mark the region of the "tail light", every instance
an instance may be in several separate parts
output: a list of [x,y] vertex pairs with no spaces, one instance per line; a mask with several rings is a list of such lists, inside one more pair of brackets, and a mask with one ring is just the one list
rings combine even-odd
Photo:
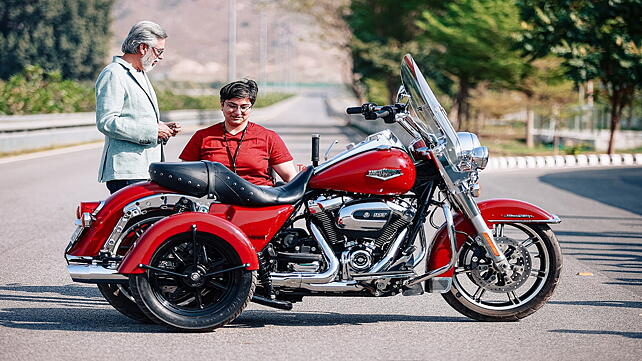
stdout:
[[76,218],[78,223],[84,227],[89,227],[93,219],[93,215],[98,211],[102,203],[103,202],[81,202],[79,206],[77,207],[76,212]]

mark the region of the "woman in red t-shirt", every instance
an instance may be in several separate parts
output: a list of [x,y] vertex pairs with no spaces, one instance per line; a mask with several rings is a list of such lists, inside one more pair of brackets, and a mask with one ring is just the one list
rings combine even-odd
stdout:
[[224,121],[204,129],[199,130],[194,134],[178,157],[184,161],[193,161],[206,160],[220,162],[243,178],[257,185],[274,185],[270,170],[274,169],[283,180],[288,182],[297,174],[292,157],[280,136],[273,131],[249,121],[250,112],[258,92],[258,87],[255,81],[245,79],[227,84],[220,91],[221,108],[224,116]]

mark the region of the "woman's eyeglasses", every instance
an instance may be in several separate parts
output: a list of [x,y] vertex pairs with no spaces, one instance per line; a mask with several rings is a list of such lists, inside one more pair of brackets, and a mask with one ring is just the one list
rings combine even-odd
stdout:
[[252,108],[252,105],[250,104],[245,104],[239,105],[234,103],[228,102],[223,103],[231,110],[234,111],[239,110],[243,113],[247,112],[248,111]]

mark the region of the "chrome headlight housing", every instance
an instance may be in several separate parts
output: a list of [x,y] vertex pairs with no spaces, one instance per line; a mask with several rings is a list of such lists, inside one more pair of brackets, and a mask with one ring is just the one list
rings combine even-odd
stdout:
[[478,138],[474,133],[464,132],[458,132],[457,135],[461,148],[461,152],[459,156],[459,161],[458,168],[462,171],[470,171],[481,170],[485,168],[488,162],[489,155],[488,148],[481,145]]

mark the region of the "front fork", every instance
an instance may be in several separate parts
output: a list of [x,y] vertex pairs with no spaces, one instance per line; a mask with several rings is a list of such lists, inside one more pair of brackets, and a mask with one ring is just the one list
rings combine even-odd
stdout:
[[[452,199],[459,207],[470,221],[474,227],[478,234],[476,239],[479,244],[483,245],[487,252],[490,256],[497,270],[510,276],[512,272],[510,265],[504,253],[495,241],[493,234],[483,218],[476,202],[473,200],[471,195],[464,191],[459,190],[454,192],[448,192]],[[456,248],[451,251],[457,253]]]

